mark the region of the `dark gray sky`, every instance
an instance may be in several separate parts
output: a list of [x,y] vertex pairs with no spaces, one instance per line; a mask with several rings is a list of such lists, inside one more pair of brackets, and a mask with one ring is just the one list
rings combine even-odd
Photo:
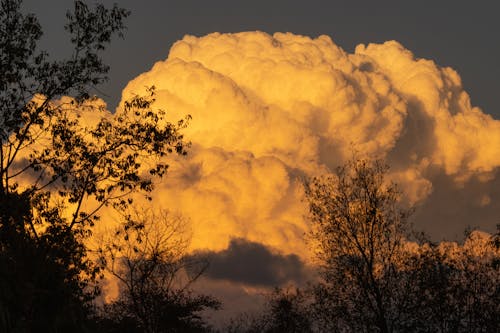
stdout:
[[[102,87],[107,102],[112,108],[120,98],[121,91],[128,82],[139,74],[148,70],[156,61],[165,59],[172,43],[188,34],[200,36],[212,32],[234,32],[257,30],[268,32],[290,32],[314,37],[324,34],[328,35],[339,45],[351,53],[358,43],[382,42],[394,39],[400,42],[417,56],[433,60],[441,66],[450,66],[459,72],[466,90],[471,96],[472,104],[480,107],[486,112],[500,119],[500,102],[497,97],[500,90],[500,70],[497,63],[500,59],[500,45],[499,40],[500,22],[498,15],[500,7],[496,1],[412,1],[332,0],[328,1],[266,0],[243,1],[227,0],[119,0],[113,1],[105,0],[100,2],[110,5],[115,2],[133,12],[127,22],[128,30],[124,40],[115,41],[104,56],[112,66],[109,83]],[[44,28],[45,34],[43,45],[51,54],[64,54],[66,42],[63,27],[66,10],[72,6],[72,2],[65,0],[24,0],[24,6],[26,10],[37,14]]]

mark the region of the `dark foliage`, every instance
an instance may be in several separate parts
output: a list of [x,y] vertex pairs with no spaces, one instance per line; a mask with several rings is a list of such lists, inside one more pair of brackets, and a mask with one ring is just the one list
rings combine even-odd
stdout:
[[2,332],[51,332],[60,330],[83,331],[87,324],[86,322],[91,310],[90,302],[98,291],[92,288],[91,282],[96,271],[84,256],[86,250],[73,234],[57,228],[57,223],[52,224],[47,231],[35,239],[26,227],[26,221],[31,219],[30,198],[26,195],[11,194],[3,194],[0,199],[0,327]]
[[[185,154],[186,145],[179,131],[187,124],[184,119],[173,125],[165,120],[163,111],[153,111],[150,106],[154,101],[154,86],[148,96],[137,96],[124,103],[123,110],[112,116],[104,114],[104,104],[91,96],[92,89],[107,79],[109,67],[101,60],[101,53],[115,35],[122,36],[128,11],[118,7],[107,8],[100,4],[90,7],[84,1],[74,1],[74,11],[68,12],[66,26],[73,48],[73,53],[68,59],[53,61],[46,52],[38,50],[37,44],[42,35],[42,28],[33,14],[22,14],[20,0],[0,0],[0,287],[0,332],[72,332],[96,330],[90,320],[92,301],[98,293],[96,282],[101,266],[89,259],[85,241],[92,233],[92,227],[100,220],[99,213],[102,207],[109,206],[124,212],[132,202],[131,194],[136,192],[149,193],[153,188],[154,177],[163,177],[169,165],[159,162],[161,157],[171,153]],[[95,124],[84,124],[79,115],[83,111],[96,114]],[[149,160],[147,173],[141,169]]]

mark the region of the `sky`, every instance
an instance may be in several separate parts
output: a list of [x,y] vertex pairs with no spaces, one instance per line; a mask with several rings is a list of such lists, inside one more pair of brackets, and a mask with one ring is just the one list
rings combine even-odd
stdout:
[[[105,0],[104,4],[110,5],[114,3],[131,10],[132,14],[127,21],[128,30],[124,40],[115,41],[106,54],[106,58],[111,62],[110,82],[101,89],[110,98],[105,98],[111,106],[116,104],[126,83],[152,66],[156,61],[165,59],[172,44],[187,34],[200,36],[213,32],[235,32],[261,30],[269,33],[288,32],[315,37],[326,34],[347,51],[354,51],[355,45],[396,40],[414,52],[417,57],[432,59],[442,66],[450,66],[460,73],[465,87],[471,96],[473,105],[480,107],[486,112],[500,118],[500,103],[496,95],[500,88],[500,68],[497,63],[500,58],[500,46],[497,33],[500,29],[500,22],[497,17],[499,6],[495,1],[419,1],[322,1],[272,0],[239,1],[223,0],[201,1],[193,0],[171,1],[150,0],[146,1],[122,0],[111,1]],[[63,29],[64,15],[71,2],[66,0],[24,0],[25,10],[37,13],[46,33],[44,43],[52,54],[59,53],[64,35]]]
[[[157,87],[157,106],[167,111],[173,121],[190,114],[193,118],[185,133],[192,146],[187,157],[172,158],[170,173],[153,194],[155,205],[179,210],[193,224],[192,251],[203,251],[213,264],[204,278],[204,287],[224,296],[230,304],[256,304],[254,298],[266,288],[291,282],[302,284],[314,275],[309,265],[310,254],[303,238],[308,229],[302,180],[306,177],[324,174],[351,158],[353,148],[364,157],[384,157],[391,165],[390,177],[401,185],[406,201],[418,207],[412,219],[417,229],[426,231],[435,240],[459,240],[466,226],[474,226],[491,233],[498,222],[500,207],[500,105],[496,97],[500,87],[497,61],[500,57],[500,45],[497,41],[500,28],[493,2],[480,2],[474,6],[450,1],[297,1],[127,1],[116,2],[132,11],[125,39],[116,41],[104,55],[111,67],[110,81],[97,92],[107,103],[111,118],[117,103],[153,85]],[[27,0],[24,8],[37,14],[46,33],[41,45],[52,54],[64,55],[69,49],[61,29],[68,0],[43,1]]]

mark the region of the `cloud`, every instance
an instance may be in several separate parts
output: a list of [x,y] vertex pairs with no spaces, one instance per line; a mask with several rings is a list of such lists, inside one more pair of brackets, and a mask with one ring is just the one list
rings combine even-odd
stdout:
[[[424,132],[417,133],[424,139],[432,139],[424,153],[431,164],[443,168],[447,175],[453,175],[459,178],[467,178],[472,174],[480,172],[490,172],[500,165],[500,156],[495,152],[500,140],[500,122],[489,115],[483,113],[479,108],[471,106],[469,96],[463,89],[459,75],[451,68],[440,68],[433,61],[422,59],[415,59],[412,54],[397,42],[393,41],[382,44],[359,45],[354,54],[368,57],[391,82],[392,89],[407,102],[409,113],[419,118],[407,118],[422,123],[413,125],[421,127]],[[414,143],[419,143],[419,139],[414,137]]]
[[[391,177],[400,183],[409,200],[424,209],[417,217],[417,226],[425,226],[429,232],[441,237],[450,229],[454,232],[466,224],[475,224],[478,218],[469,213],[487,207],[489,213],[481,217],[480,225],[493,228],[493,212],[500,204],[500,194],[490,186],[498,182],[500,122],[470,104],[469,96],[463,89],[459,75],[451,68],[438,66],[431,60],[419,59],[396,41],[358,46],[353,54],[346,52],[327,36],[312,38],[286,33],[243,32],[232,34],[213,33],[203,37],[187,36],[173,45],[166,60],[157,62],[152,69],[131,81],[123,91],[123,99],[139,94],[148,86],[155,85],[157,90],[156,107],[166,110],[172,121],[190,114],[194,118],[184,134],[193,144],[190,154],[171,163],[171,171],[154,194],[157,204],[179,211],[193,221],[193,249],[225,250],[233,237],[280,249],[284,254],[298,254],[305,259],[309,255],[303,239],[309,228],[304,218],[306,210],[301,182],[304,177],[329,172],[352,156],[353,149],[361,156],[387,158],[392,167]],[[471,188],[478,197],[462,207],[454,205],[454,198],[464,196]],[[432,216],[431,212],[449,212]]]
[[219,252],[203,252],[196,254],[207,260],[209,264],[208,269],[204,275],[207,278],[218,280],[225,280],[246,285],[250,285],[266,287],[272,287],[289,283],[293,283],[296,285],[302,285],[311,277],[305,265],[297,255],[284,255],[275,250],[272,250],[262,244],[254,242],[250,242],[241,238],[230,240],[228,248]]

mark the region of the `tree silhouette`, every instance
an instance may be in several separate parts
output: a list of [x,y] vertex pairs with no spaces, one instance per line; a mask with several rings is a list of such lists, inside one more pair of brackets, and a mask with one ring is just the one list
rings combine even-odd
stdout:
[[406,290],[406,303],[405,316],[401,317],[396,324],[397,331],[442,332],[496,332],[500,327],[499,315],[500,311],[499,298],[500,300],[500,269],[493,264],[500,258],[500,253],[491,243],[490,238],[473,231],[467,237],[464,244],[442,242],[438,244],[427,243],[420,247],[418,251],[412,255],[399,272],[401,282],[398,290]]
[[338,169],[335,175],[312,179],[306,186],[306,194],[309,202],[313,244],[319,259],[323,281],[315,285],[311,291],[314,299],[310,313],[320,331],[376,332],[493,332],[499,329],[500,270],[497,264],[500,256],[499,249],[495,246],[496,236],[488,237],[476,232],[470,233],[463,245],[445,242],[434,244],[424,237],[417,243],[408,241],[411,230],[406,221],[412,210],[402,206],[397,186],[385,180],[388,167],[380,161],[353,160]]
[[348,328],[357,331],[372,331],[389,332],[395,319],[389,310],[396,307],[392,294],[397,281],[396,266],[404,247],[404,238],[407,231],[407,219],[412,210],[403,208],[400,202],[401,195],[395,184],[389,183],[384,179],[388,168],[382,161],[353,160],[338,169],[334,175],[311,179],[306,185],[306,195],[309,203],[312,228],[312,238],[316,245],[316,252],[321,264],[324,282],[323,286],[317,290],[317,297],[324,303],[320,306],[332,313],[320,312],[338,320],[326,320],[332,330],[341,330]]
[[[185,145],[180,131],[186,124],[185,119],[174,124],[167,122],[163,111],[153,111],[154,87],[150,88],[148,96],[136,96],[123,104],[122,110],[113,115],[104,113],[104,104],[91,95],[92,90],[106,79],[109,68],[101,59],[102,52],[114,36],[121,36],[128,11],[118,7],[107,8],[100,4],[90,7],[82,1],[74,1],[74,11],[68,13],[66,26],[73,48],[73,53],[67,60],[51,60],[46,52],[38,50],[37,44],[43,32],[35,16],[22,13],[20,0],[0,0],[0,242],[0,290],[0,318],[1,330],[6,332],[15,331],[77,331],[84,328],[90,309],[90,302],[98,292],[94,283],[100,267],[88,258],[84,241],[92,232],[92,227],[99,221],[101,208],[107,206],[123,211],[133,202],[131,195],[136,192],[149,193],[153,188],[153,179],[164,175],[168,167],[160,158],[170,153],[185,154]],[[81,120],[80,112],[93,113],[95,120],[92,124]]]
[[207,267],[207,263],[199,259],[187,256],[187,248],[189,244],[189,236],[187,232],[187,220],[163,210],[157,213],[143,210],[134,213],[129,223],[118,228],[109,239],[104,241],[101,251],[101,258],[105,263],[106,268],[118,281],[120,292],[119,298],[111,304],[106,306],[107,317],[118,326],[125,321],[141,332],[197,332],[206,331],[207,327],[199,313],[207,309],[218,309],[220,305],[218,301],[210,296],[193,294],[190,286],[198,279]]
[[305,333],[314,331],[314,324],[312,320],[310,306],[311,298],[308,291],[305,292],[297,288],[280,288],[276,287],[272,292],[267,295],[266,303],[260,312],[255,314],[245,313],[241,314],[237,317],[232,319],[229,323],[223,330],[223,332],[236,333],[253,333],[264,332],[266,333],[297,332]]
[[311,332],[313,324],[307,310],[307,296],[300,290],[296,288],[293,290],[276,288],[270,296],[268,300],[266,313],[262,319],[264,332],[275,333],[282,332],[301,333]]

